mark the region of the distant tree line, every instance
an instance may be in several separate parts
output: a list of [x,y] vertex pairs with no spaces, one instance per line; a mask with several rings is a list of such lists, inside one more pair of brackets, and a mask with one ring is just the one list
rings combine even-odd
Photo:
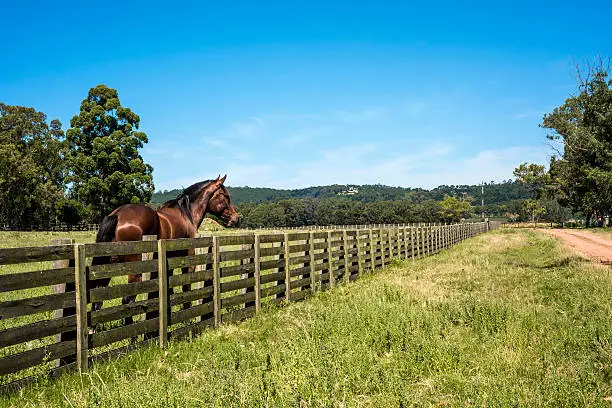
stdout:
[[87,97],[81,103],[79,113],[72,118],[69,128],[65,134],[58,119],[48,122],[45,114],[30,107],[8,105],[0,102],[0,228],[7,226],[11,228],[45,228],[49,225],[59,223],[76,224],[83,221],[98,222],[113,209],[122,204],[148,202],[154,189],[152,178],[152,167],[144,162],[138,151],[148,141],[145,133],[137,131],[141,119],[128,108],[121,106],[117,91],[101,84],[89,90]]
[[[238,187],[228,187],[232,200],[237,206],[241,217],[241,226],[252,227],[269,227],[319,225],[335,225],[377,223],[452,222],[471,217],[480,217],[483,211],[480,202],[482,185],[443,185],[430,190],[415,188],[393,187],[378,184],[376,185],[334,185],[285,190],[268,188]],[[520,220],[528,220],[529,216],[522,208],[522,202],[535,196],[534,192],[522,182],[506,180],[500,183],[490,182],[485,184],[485,203],[484,212],[486,217],[504,218],[508,213]],[[157,205],[177,196],[182,190],[165,191],[153,193],[152,202]]]
[[[442,185],[430,190],[419,188],[394,187],[377,184],[378,185],[334,185],[310,187],[302,189],[280,189],[249,187],[228,187],[234,204],[250,203],[255,204],[292,199],[315,199],[338,198],[366,203],[382,201],[407,201],[413,203],[421,203],[428,200],[441,201],[447,196],[463,198],[470,197],[478,204],[481,196],[481,185]],[[485,184],[485,201],[486,205],[502,204],[510,201],[531,198],[534,194],[524,184],[510,180],[499,183],[491,182]],[[175,197],[182,192],[182,188],[155,192],[150,200],[154,204],[160,204]]]
[[452,197],[446,197],[444,201],[427,200],[420,203],[412,203],[406,200],[366,202],[351,200],[344,198],[323,198],[289,199],[256,204],[250,203],[243,203],[236,206],[241,217],[240,226],[249,228],[270,227],[320,225],[340,225],[414,223],[419,222],[456,222],[471,215],[472,207],[468,202]]

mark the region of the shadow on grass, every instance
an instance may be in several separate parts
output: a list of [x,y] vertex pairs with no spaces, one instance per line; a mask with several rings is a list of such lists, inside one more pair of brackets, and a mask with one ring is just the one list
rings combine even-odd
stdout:
[[503,264],[507,265],[525,268],[532,268],[542,270],[550,269],[567,267],[573,265],[588,263],[588,260],[578,256],[566,256],[566,257],[559,259],[552,260],[549,262],[542,264],[542,262],[536,259],[528,260],[530,259],[514,259],[504,260]]

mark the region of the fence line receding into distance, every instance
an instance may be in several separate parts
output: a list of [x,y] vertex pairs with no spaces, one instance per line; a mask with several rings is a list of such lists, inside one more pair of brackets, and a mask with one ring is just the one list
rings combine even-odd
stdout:
[[[392,259],[415,259],[436,253],[461,241],[500,226],[493,222],[448,225],[400,226],[385,228],[359,228],[328,230],[310,230],[268,233],[245,233],[212,235],[189,239],[161,240],[148,236],[143,241],[81,244],[73,244],[70,239],[57,240],[50,246],[0,249],[0,391],[14,390],[44,375],[56,375],[71,369],[86,370],[93,361],[117,355],[137,346],[155,342],[164,348],[168,340],[194,335],[206,328],[244,319],[259,311],[266,304],[301,300],[318,291],[357,279],[362,273],[386,266]],[[132,255],[131,261],[91,266],[92,257]],[[112,278],[110,286],[87,289],[89,280]],[[128,273],[143,273],[142,282],[126,283]],[[126,296],[136,296],[135,302],[123,305],[121,299]],[[100,310],[92,309],[92,303],[105,302]],[[181,273],[185,267],[196,268],[193,273]]]

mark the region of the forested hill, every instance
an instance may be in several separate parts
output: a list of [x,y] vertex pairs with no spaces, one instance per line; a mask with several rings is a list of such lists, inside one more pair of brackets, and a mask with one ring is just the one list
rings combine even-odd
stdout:
[[[442,201],[445,195],[461,197],[467,195],[474,199],[473,204],[479,205],[481,197],[481,185],[440,186],[431,190],[416,188],[393,187],[381,185],[330,185],[287,190],[253,187],[228,187],[233,201],[236,205],[244,203],[252,203],[256,204],[287,199],[322,198],[340,197],[362,202],[394,201],[405,200],[415,203],[419,203],[428,200]],[[498,204],[520,199],[531,198],[531,195],[524,185],[516,182],[510,181],[496,184],[485,184],[485,204]],[[160,204],[177,196],[182,190],[173,190],[154,193],[151,199],[151,204]]]

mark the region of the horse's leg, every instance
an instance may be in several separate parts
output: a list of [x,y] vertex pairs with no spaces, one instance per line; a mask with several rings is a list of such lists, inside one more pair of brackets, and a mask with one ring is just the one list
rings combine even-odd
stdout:
[[[111,279],[109,278],[102,279],[92,280],[88,282],[88,288],[89,290],[102,287],[107,287],[109,284]],[[92,312],[97,312],[101,310],[103,302],[99,300],[99,302],[92,303]],[[89,333],[92,334],[96,332],[98,328],[99,324],[91,326]]]
[[[183,274],[192,273],[196,270],[194,266],[191,267],[186,267],[182,268],[182,272]],[[182,288],[183,293],[185,293],[191,291],[191,284],[186,284],[182,286]],[[192,248],[187,251],[185,255],[192,256],[196,255],[195,254],[195,249]],[[185,302],[182,306],[183,310],[187,309],[191,307],[191,302]]]
[[[195,271],[195,267],[186,267],[181,269],[183,274],[189,273],[193,273]],[[182,290],[184,294],[185,293],[191,291],[191,284],[186,284],[182,286]],[[191,307],[191,302],[184,302],[182,306],[183,310],[187,309]]]
[[[101,287],[105,287],[109,285],[111,278],[104,278],[102,279],[89,280],[88,285],[88,289],[96,288]],[[114,260],[109,256],[103,256],[101,257],[94,257],[92,261],[92,266],[108,264]],[[92,303],[92,311],[99,311],[102,307],[102,301],[98,302]]]
[[[128,274],[128,284],[137,283],[142,282],[142,273],[136,274]],[[138,261],[141,260],[141,254],[131,255],[123,257],[122,262]],[[122,302],[123,305],[129,304],[133,303],[136,299],[136,295],[128,295],[123,297]],[[132,324],[133,320],[132,315],[125,318],[124,324],[127,325]]]

